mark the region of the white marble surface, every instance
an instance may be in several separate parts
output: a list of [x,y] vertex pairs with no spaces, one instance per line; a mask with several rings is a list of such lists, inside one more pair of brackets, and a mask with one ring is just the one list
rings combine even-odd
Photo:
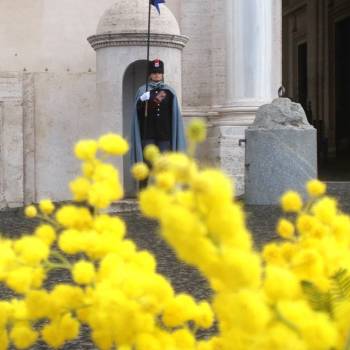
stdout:
[[[148,2],[143,0],[130,0],[126,1],[120,1],[116,2],[108,9],[104,13],[99,22],[97,29],[97,34],[114,33],[138,33],[147,32],[148,24],[148,13],[149,9]],[[180,31],[178,23],[175,17],[169,9],[161,3],[159,6],[161,12],[161,16],[153,5],[151,8],[151,27],[152,33],[165,33],[179,35]]]
[[1,184],[0,189],[0,207],[15,207],[20,206],[23,202],[23,178],[24,174],[23,169],[23,112],[21,102],[12,102],[4,102],[0,103],[0,116],[1,120],[0,143],[0,162],[1,160],[0,180]]
[[49,197],[59,201],[71,198],[67,183],[79,173],[80,163],[73,155],[74,144],[80,139],[97,137],[104,129],[104,124],[96,111],[96,92],[95,73],[70,74],[64,77],[60,74],[38,73],[34,76],[35,100],[35,116],[33,125],[35,136],[34,152],[35,196],[35,201]]
[[58,1],[48,0],[0,0],[0,20],[2,27],[0,34],[0,71],[21,71],[25,68],[27,72],[45,72],[46,67],[50,72],[64,72],[68,69],[72,72],[86,72],[90,69],[95,71],[95,55],[86,39],[88,35],[94,32],[101,16],[106,9],[117,0],[62,0]]
[[245,127],[241,126],[226,126],[223,125],[219,126],[215,126],[208,129],[208,143],[207,147],[208,151],[208,157],[212,165],[219,167],[229,176],[231,177],[234,182],[236,190],[236,195],[242,195],[244,192],[244,164],[245,144],[243,143],[239,146],[239,140],[244,138]]

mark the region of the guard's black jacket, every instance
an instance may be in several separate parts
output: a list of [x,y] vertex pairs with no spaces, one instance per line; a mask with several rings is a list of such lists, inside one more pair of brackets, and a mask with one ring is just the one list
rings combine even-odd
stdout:
[[138,100],[137,105],[138,120],[139,122],[141,138],[142,140],[151,139],[158,141],[170,141],[172,133],[171,129],[172,121],[172,114],[173,94],[169,90],[163,89],[154,89],[150,91],[150,98],[148,102],[148,114],[145,118],[145,108],[146,102],[144,101]]

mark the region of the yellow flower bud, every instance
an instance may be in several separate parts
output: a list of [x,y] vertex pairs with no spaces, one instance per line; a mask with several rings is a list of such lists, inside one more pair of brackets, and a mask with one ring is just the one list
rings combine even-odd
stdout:
[[31,286],[32,281],[32,277],[31,274],[33,271],[30,267],[22,266],[9,272],[9,273],[6,278],[6,282],[7,286],[13,290],[18,293],[24,293],[28,292]]
[[43,224],[36,228],[35,232],[35,236],[41,239],[46,245],[51,246],[51,245],[56,239],[56,233],[54,229],[51,225]]
[[32,265],[36,265],[48,258],[49,254],[49,249],[47,245],[43,241],[37,237],[27,235],[29,236],[22,236],[21,238],[14,242],[14,250],[25,263]]
[[212,309],[209,303],[203,301],[199,303],[195,319],[196,324],[200,327],[206,329],[211,327],[214,321],[214,314]]
[[194,336],[189,329],[177,329],[172,335],[173,339],[174,339],[176,344],[176,348],[181,349],[193,349],[195,345],[195,340]]
[[277,226],[277,232],[281,237],[286,239],[290,239],[294,237],[294,230],[295,232],[294,226],[291,222],[283,218],[279,220]]
[[320,199],[313,205],[311,210],[315,217],[321,221],[322,223],[329,224],[333,222],[333,221],[336,217],[338,209],[337,206],[337,202],[333,198],[325,197]]
[[83,201],[87,199],[91,185],[89,180],[83,177],[79,177],[74,180],[70,182],[69,186],[72,193],[73,193],[73,197],[75,201]]
[[119,135],[111,133],[99,137],[98,144],[99,149],[108,154],[113,155],[123,155],[129,150],[129,146],[126,140]]
[[50,346],[54,348],[58,348],[62,346],[65,342],[66,338],[65,340],[63,333],[61,331],[60,326],[60,322],[54,321],[52,321],[44,326],[41,332],[42,334],[42,339]]
[[[46,317],[49,313],[51,302],[49,294],[46,290],[32,290],[27,293],[25,300],[25,303],[29,318],[42,318]],[[40,305],[40,307],[37,306]]]
[[33,218],[37,216],[37,210],[35,206],[31,205],[25,208],[25,215],[30,218]]
[[165,325],[169,327],[175,327],[183,325],[187,321],[195,319],[197,315],[198,309],[193,297],[186,294],[179,294],[174,298],[167,303],[163,312],[162,319]]
[[10,338],[13,342],[17,349],[26,349],[33,345],[36,341],[38,337],[38,333],[31,329],[31,328],[28,324],[24,323],[18,323],[13,327],[10,333]]
[[79,284],[83,284],[83,285],[92,283],[95,277],[95,268],[93,264],[93,263],[87,261],[81,260],[80,261],[74,264],[72,271],[72,275],[75,282]]
[[169,171],[158,174],[156,177],[156,182],[157,186],[165,190],[168,190],[172,188],[175,184],[175,178],[173,174]]
[[89,161],[83,162],[81,168],[82,172],[85,177],[91,178],[94,174],[96,166],[98,166],[100,163],[100,161],[95,159],[91,161]]
[[87,227],[92,223],[92,218],[91,214],[87,208],[79,208],[75,206],[71,205],[65,205],[59,209],[56,213],[56,219],[58,223],[65,227],[70,228],[79,228],[79,229]]
[[302,209],[303,203],[301,197],[297,192],[293,191],[288,191],[282,196],[281,201],[282,209],[286,212],[298,212]]
[[40,266],[36,268],[35,268],[32,273],[32,277],[31,288],[32,288],[36,289],[41,288],[43,283],[46,278],[46,274],[44,268]]
[[[137,349],[142,350],[151,350],[149,349],[156,350],[161,350],[161,346],[158,338],[151,334],[143,333],[136,339]],[[131,350],[132,348],[127,346],[123,346],[120,350]]]
[[39,202],[39,207],[42,212],[43,213],[49,215],[54,211],[55,207],[51,200],[49,199],[44,199]]
[[[95,208],[104,209],[110,206],[114,198],[113,194],[111,190],[112,189],[109,182],[105,181],[101,182],[96,182],[92,185],[88,195],[88,203]],[[121,189],[119,189],[120,191],[120,197],[122,196]]]
[[157,159],[160,154],[159,148],[156,146],[152,144],[148,145],[144,148],[144,155],[145,159],[151,162],[152,163]]
[[90,160],[94,159],[97,151],[97,142],[94,140],[80,140],[76,145],[74,151],[77,158],[83,160]]
[[307,191],[310,196],[315,197],[322,196],[326,191],[326,184],[316,179],[315,179],[307,182],[306,187]]
[[72,340],[79,336],[80,325],[79,321],[75,318],[73,318],[71,314],[69,313],[68,313],[64,315],[60,321],[60,331],[63,335],[66,340]]
[[144,180],[148,177],[149,173],[149,169],[147,165],[144,163],[140,163],[142,162],[134,164],[131,170],[132,174],[134,178],[140,181]]
[[0,343],[1,349],[8,349],[9,347],[9,341],[8,334],[6,330],[7,329],[2,329],[0,332]]
[[58,245],[61,250],[67,254],[76,254],[81,251],[82,247],[83,238],[83,234],[79,231],[74,229],[67,229],[69,230],[64,230],[59,237],[58,241]]
[[188,139],[194,142],[200,143],[206,140],[206,127],[205,123],[201,120],[200,119],[196,119],[191,122],[188,127],[187,132]]

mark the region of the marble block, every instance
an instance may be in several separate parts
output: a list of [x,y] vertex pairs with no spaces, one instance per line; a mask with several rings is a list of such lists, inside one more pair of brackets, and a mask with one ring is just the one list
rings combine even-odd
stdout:
[[[245,179],[245,203],[255,205],[274,205],[279,203],[280,196],[287,190],[295,190],[305,196],[305,183],[312,178],[317,178],[317,153],[316,130],[306,122],[306,118],[300,118],[298,123],[293,116],[302,114],[296,104],[286,99],[277,99],[270,105],[263,106],[261,112],[258,111],[256,121],[246,131]],[[266,123],[262,120],[266,117],[270,121]],[[288,114],[289,121],[285,122]],[[274,121],[270,124],[271,116]]]

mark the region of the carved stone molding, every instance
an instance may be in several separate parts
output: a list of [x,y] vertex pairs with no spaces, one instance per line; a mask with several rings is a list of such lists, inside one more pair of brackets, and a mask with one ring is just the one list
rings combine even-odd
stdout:
[[[123,46],[147,46],[147,32],[144,33],[121,33],[99,34],[88,37],[87,39],[91,45],[95,50],[102,48],[108,47]],[[154,33],[150,35],[150,45],[157,47],[164,47],[175,48],[181,50],[184,48],[189,39],[188,37],[180,35],[164,34],[156,34]]]

